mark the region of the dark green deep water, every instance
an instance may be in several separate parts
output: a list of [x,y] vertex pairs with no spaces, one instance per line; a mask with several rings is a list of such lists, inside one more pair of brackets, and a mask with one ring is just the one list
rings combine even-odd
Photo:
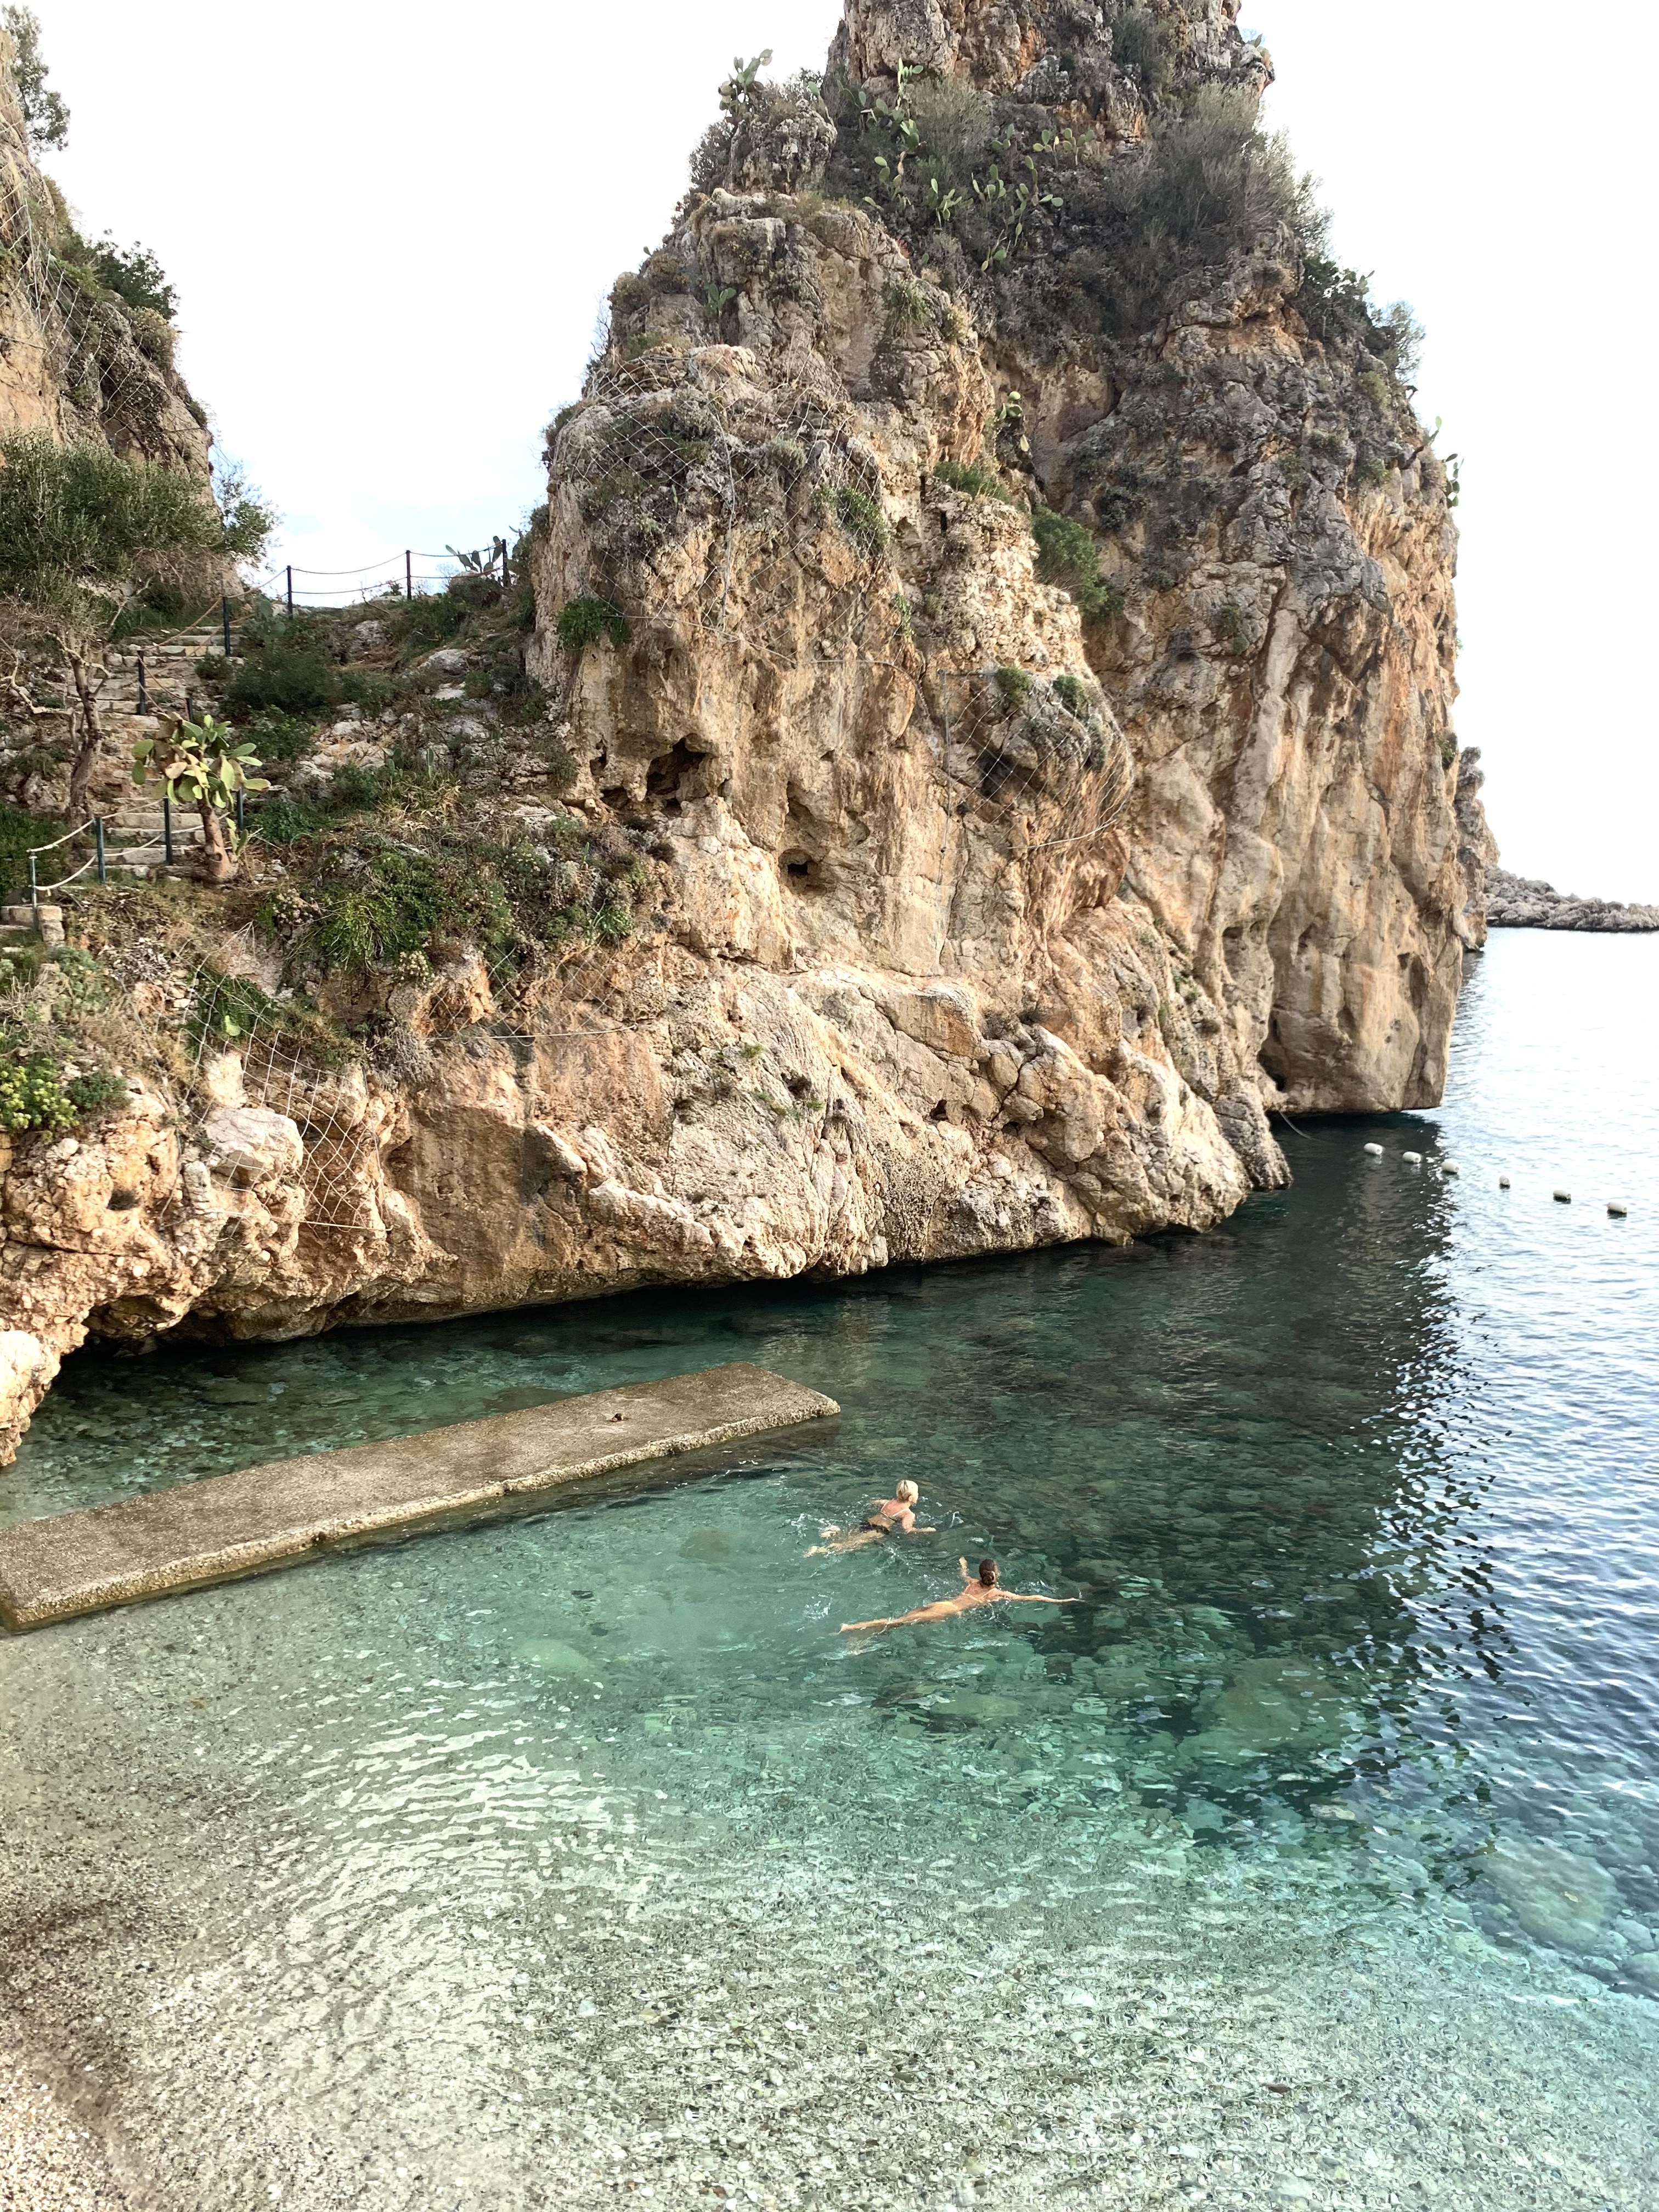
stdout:
[[[167,2203],[554,2207],[622,2199],[919,2206],[969,2202],[1659,2204],[1659,1118],[1650,1037],[1659,942],[1504,935],[1473,969],[1444,1110],[1285,1133],[1297,1182],[1209,1236],[707,1296],[666,1296],[282,1348],[72,1362],[0,1488],[0,1516],[27,1517],[293,1451],[390,1435],[735,1357],[761,1361],[837,1396],[840,1427],[713,1459],[678,1489],[428,1537],[0,1644],[3,1958],[23,2021]],[[838,1638],[837,1623],[939,1595],[986,1549],[1013,1584],[1079,1600],[878,1639]],[[806,1546],[909,1473],[939,1536],[809,1565]]]

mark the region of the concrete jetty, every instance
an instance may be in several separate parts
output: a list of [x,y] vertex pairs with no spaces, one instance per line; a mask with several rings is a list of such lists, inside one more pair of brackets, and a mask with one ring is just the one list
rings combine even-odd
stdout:
[[246,1575],[341,1542],[439,1520],[640,1463],[659,1462],[648,1480],[672,1481],[674,1456],[839,1413],[834,1400],[749,1363],[735,1363],[659,1381],[619,1388],[394,1440],[277,1461],[149,1493],[137,1498],[17,1525],[0,1534],[0,1623],[15,1631]]

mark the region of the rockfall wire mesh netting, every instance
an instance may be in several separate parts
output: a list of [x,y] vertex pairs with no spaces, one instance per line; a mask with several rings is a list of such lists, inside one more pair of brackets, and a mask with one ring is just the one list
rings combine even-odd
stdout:
[[878,466],[847,406],[803,380],[756,386],[734,378],[726,387],[702,380],[684,356],[661,351],[594,374],[584,399],[555,434],[555,475],[574,496],[596,565],[609,576],[648,562],[656,586],[696,612],[706,629],[726,631],[740,622],[744,609],[734,586],[734,553],[741,530],[765,532],[781,559],[791,557],[799,523],[836,520],[848,551],[848,580],[871,586],[888,543]]
[[[1039,667],[959,667],[929,654],[916,623],[917,608],[895,563],[878,461],[845,398],[811,381],[712,375],[692,357],[665,350],[594,373],[584,399],[556,428],[552,449],[554,496],[573,498],[599,585],[622,611],[647,599],[693,612],[704,630],[769,653],[775,611],[815,587],[824,620],[816,641],[828,660],[844,651],[865,671],[896,671],[917,684],[917,707],[953,813],[992,811],[1030,851],[1103,833],[1123,815],[1132,781],[1131,758],[1097,683],[1074,672]],[[872,631],[894,636],[891,658],[867,650]]]
[[125,311],[106,300],[54,249],[58,222],[47,202],[27,189],[27,173],[10,165],[0,166],[0,280],[25,307],[34,331],[16,331],[0,359],[0,382],[9,392],[15,420],[53,424],[51,363],[62,363],[62,387],[70,405],[88,420],[103,417],[142,447],[152,447],[161,439],[161,416],[173,403],[165,370],[173,337],[163,317],[153,310]]
[[[380,1182],[374,1158],[391,1133],[366,1062],[301,1000],[274,997],[240,969],[240,951],[253,952],[233,938],[211,963],[200,963],[164,1018],[185,1047],[192,1111],[179,1181],[162,1217],[228,1218],[235,1209],[228,1193],[264,1181],[267,1166],[285,1173],[304,1194],[302,1223],[307,1229],[345,1232],[374,1229]],[[433,1036],[465,1029],[524,1062],[539,1047],[574,1039],[600,1040],[654,1021],[665,1011],[665,994],[629,975],[616,945],[577,944],[549,949],[528,968],[505,956],[459,963],[453,972],[411,967],[404,987],[425,1001]],[[283,1153],[282,1135],[215,1119],[222,1110],[251,1107],[284,1117],[299,1132],[298,1156]],[[405,1064],[384,1072],[420,1087],[421,1068]],[[476,989],[478,969],[492,987],[488,995]]]
[[1024,849],[1035,852],[1105,833],[1115,825],[1127,809],[1133,786],[1133,764],[1127,745],[1104,703],[1075,675],[1048,680],[1017,668],[931,671],[941,737],[942,769],[958,811],[979,804],[1022,825]]
[[[233,1210],[224,1193],[262,1181],[268,1170],[295,1172],[305,1198],[304,1220],[308,1227],[344,1229],[370,1226],[361,1170],[380,1135],[362,1068],[326,1048],[279,1002],[271,1000],[248,978],[204,964],[198,967],[175,1015],[191,1056],[190,1086],[198,1111],[195,1152],[185,1147],[179,1184],[163,1215],[227,1216]],[[214,1119],[218,1109],[259,1109],[284,1117],[298,1129],[301,1150],[297,1158],[244,1122]]]

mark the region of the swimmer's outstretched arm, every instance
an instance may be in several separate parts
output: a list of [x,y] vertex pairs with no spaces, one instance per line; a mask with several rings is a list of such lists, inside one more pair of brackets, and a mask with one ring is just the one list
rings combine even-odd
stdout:
[[1036,1594],[1024,1594],[1004,1590],[999,1587],[995,1595],[1009,1601],[1045,1603],[1054,1605],[1063,1605],[1080,1601],[1075,1597],[1054,1598]]

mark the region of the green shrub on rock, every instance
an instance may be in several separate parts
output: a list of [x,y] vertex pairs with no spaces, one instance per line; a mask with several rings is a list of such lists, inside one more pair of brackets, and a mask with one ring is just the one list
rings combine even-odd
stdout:
[[993,497],[1011,505],[1018,504],[1015,495],[995,475],[976,465],[964,465],[945,460],[938,464],[931,472],[935,479],[967,497]]
[[113,1071],[96,1068],[67,1081],[65,1093],[80,1116],[91,1117],[125,1103],[129,1095],[128,1079]]
[[890,528],[884,511],[875,499],[851,486],[842,486],[829,495],[830,506],[843,532],[869,558],[875,559],[884,550],[890,540]]
[[1033,510],[1032,526],[1037,545],[1036,574],[1040,580],[1065,588],[1085,618],[1098,618],[1121,612],[1124,603],[1121,596],[1101,574],[1097,550],[1087,529],[1075,520],[1043,506]]
[[556,626],[559,646],[568,658],[576,659],[589,645],[605,639],[617,648],[628,643],[631,635],[626,618],[611,602],[586,596],[570,599],[560,611]]
[[10,1053],[0,1054],[0,1129],[12,1135],[40,1131],[61,1132],[73,1126],[76,1119],[76,1106],[64,1089],[58,1070],[48,1058],[40,1053],[21,1057]]
[[1146,8],[1137,5],[1122,5],[1111,21],[1112,56],[1120,69],[1133,72],[1147,100],[1156,100],[1167,85],[1170,70],[1170,57],[1159,24]]
[[238,720],[270,708],[289,716],[318,715],[332,710],[343,698],[342,673],[305,617],[283,619],[272,610],[264,610],[243,626],[243,660],[232,675],[224,694],[225,709]]

